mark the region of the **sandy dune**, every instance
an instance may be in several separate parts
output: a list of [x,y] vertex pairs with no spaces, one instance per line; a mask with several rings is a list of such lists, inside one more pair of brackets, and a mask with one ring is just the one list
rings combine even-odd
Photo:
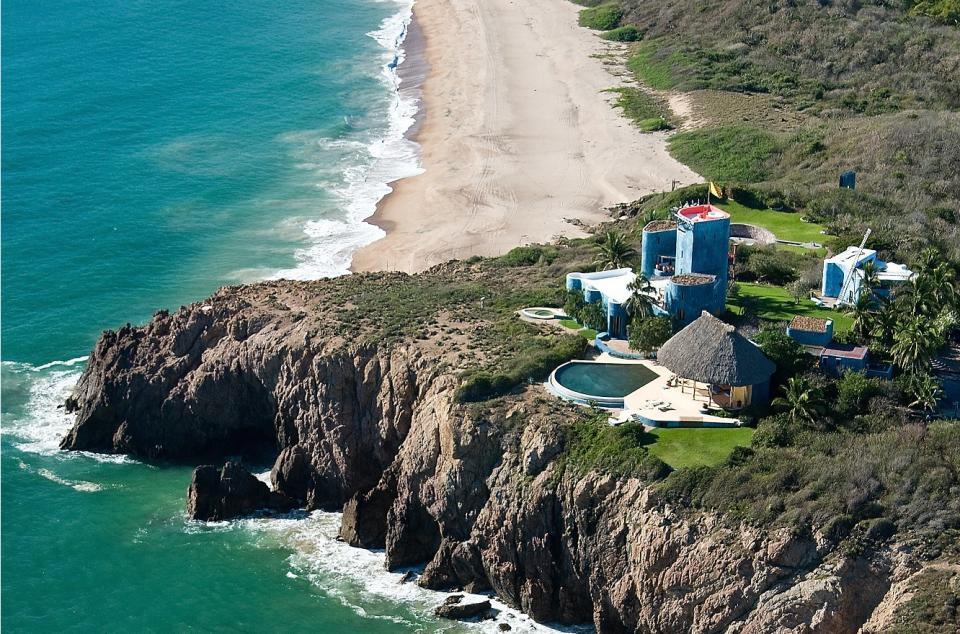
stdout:
[[384,228],[389,235],[354,254],[353,270],[397,269],[413,272],[453,258],[501,254],[520,244],[549,240],[558,235],[580,235],[579,229],[564,219],[579,219],[591,224],[606,217],[603,206],[635,199],[646,193],[670,189],[672,180],[687,185],[700,177],[667,155],[664,134],[641,134],[610,105],[611,95],[602,91],[621,83],[601,57],[619,46],[601,41],[594,32],[576,26],[579,7],[565,0],[418,0],[413,13],[425,39],[425,53],[429,68],[423,87],[424,119],[415,139],[422,145],[424,174],[394,183],[394,189],[370,221]]

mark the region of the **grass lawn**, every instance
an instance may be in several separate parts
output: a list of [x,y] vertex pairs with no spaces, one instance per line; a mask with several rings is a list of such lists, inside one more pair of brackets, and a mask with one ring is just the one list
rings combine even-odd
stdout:
[[581,336],[589,341],[593,341],[598,333],[596,330],[584,327],[576,321],[572,319],[559,320],[560,325],[564,326],[565,328],[576,331]]
[[754,430],[750,428],[743,427],[739,428],[654,428],[650,433],[656,437],[656,442],[646,446],[648,450],[675,469],[684,467],[719,464],[727,458],[735,446],[749,446]]
[[810,300],[804,299],[798,304],[783,287],[766,285],[739,283],[740,295],[735,302],[728,302],[728,309],[739,315],[745,298],[749,298],[753,308],[761,319],[776,321],[790,321],[794,316],[799,315],[829,319],[834,320],[834,330],[837,334],[848,331],[852,325],[852,319],[839,311],[816,307]]
[[819,232],[825,227],[818,224],[801,221],[801,214],[797,212],[782,212],[771,209],[752,209],[734,201],[730,201],[716,206],[730,213],[732,222],[760,226],[772,231],[778,239],[801,242],[812,242],[823,243],[827,237]]

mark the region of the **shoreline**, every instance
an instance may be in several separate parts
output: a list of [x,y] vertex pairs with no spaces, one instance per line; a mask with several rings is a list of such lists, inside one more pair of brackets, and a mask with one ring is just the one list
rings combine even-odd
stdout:
[[397,270],[416,272],[445,261],[477,255],[496,256],[522,244],[585,235],[578,223],[594,224],[607,218],[605,207],[671,188],[671,180],[683,185],[701,180],[699,176],[666,153],[666,133],[642,134],[612,104],[604,90],[625,84],[597,57],[623,49],[576,25],[579,6],[565,0],[533,0],[521,7],[506,0],[416,0],[405,46],[405,58],[398,68],[404,90],[419,90],[418,110],[405,138],[419,145],[421,173],[395,180],[365,222],[384,231],[386,236],[354,251],[350,271]]
[[[422,170],[422,146],[419,141],[420,132],[426,116],[427,107],[423,97],[423,85],[429,75],[430,65],[426,52],[426,41],[417,19],[416,12],[417,0],[413,5],[411,18],[400,46],[403,58],[396,68],[396,75],[400,82],[397,97],[399,101],[412,100],[417,106],[412,123],[403,136],[406,141],[415,144],[417,148],[417,167]],[[398,184],[419,174],[404,176],[385,183],[390,190],[377,201],[373,214],[366,218],[363,222],[378,228],[388,234],[394,229],[395,223],[379,217],[382,206],[395,192]],[[350,272],[353,272],[352,260],[358,251],[378,242],[384,238],[379,238],[360,247],[351,255]]]

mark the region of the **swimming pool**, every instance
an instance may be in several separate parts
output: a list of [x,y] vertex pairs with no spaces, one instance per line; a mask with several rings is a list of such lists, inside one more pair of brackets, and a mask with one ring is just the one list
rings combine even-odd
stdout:
[[521,314],[528,318],[544,320],[554,319],[563,314],[562,310],[544,307],[532,307],[521,310]]
[[592,401],[603,407],[619,408],[624,406],[623,398],[658,377],[657,373],[642,364],[636,363],[602,363],[586,361],[572,361],[557,368],[550,377],[550,385],[554,392],[566,399],[583,403]]

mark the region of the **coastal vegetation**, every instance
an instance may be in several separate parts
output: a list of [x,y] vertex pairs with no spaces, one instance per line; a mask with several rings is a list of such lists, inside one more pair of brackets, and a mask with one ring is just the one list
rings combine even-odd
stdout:
[[636,316],[631,323],[629,343],[631,348],[648,354],[653,352],[665,343],[674,333],[674,327],[672,321],[666,317],[650,317]]
[[[708,179],[754,192],[770,202],[746,207],[799,210],[799,215],[825,227],[841,243],[856,243],[869,225],[881,257],[908,262],[926,246],[935,245],[956,261],[960,257],[960,93],[954,80],[960,68],[960,31],[956,26],[956,2],[860,3],[719,3],[697,7],[688,0],[675,0],[654,4],[623,0],[621,26],[634,26],[642,36],[627,55],[626,68],[649,90],[686,92],[694,110],[695,127],[672,137],[670,152]],[[856,190],[837,190],[837,176],[848,169],[857,172]],[[677,37],[677,33],[711,33],[711,38]]]
[[611,3],[594,6],[581,10],[579,17],[579,24],[584,27],[604,31],[609,31],[618,27],[623,13],[618,4]]
[[669,109],[662,101],[638,88],[634,87],[621,87],[609,90],[619,95],[613,105],[622,109],[625,116],[644,132],[650,132],[673,129],[673,125],[670,121],[670,114]]
[[[930,386],[919,372],[905,371],[893,382],[853,373],[829,379],[812,367],[813,358],[777,327],[761,330],[755,340],[777,367],[773,391],[780,398],[769,411],[759,408],[737,414],[748,426],[734,429],[646,429],[638,423],[608,424],[610,413],[549,398],[536,383],[560,363],[585,354],[587,340],[553,320],[523,322],[517,312],[531,306],[559,307],[585,324],[593,319],[581,293],[564,293],[563,274],[636,262],[637,234],[606,226],[587,238],[526,247],[501,257],[446,263],[417,276],[381,272],[313,282],[272,282],[224,290],[211,302],[220,312],[214,321],[197,306],[156,320],[148,333],[132,328],[111,336],[136,340],[145,336],[175,345],[199,321],[207,318],[213,346],[233,346],[238,364],[246,363],[248,340],[235,342],[214,326],[229,318],[229,333],[256,323],[266,364],[277,358],[268,344],[311,345],[307,362],[296,348],[283,355],[282,377],[295,367],[347,401],[320,402],[292,387],[303,384],[297,377],[264,395],[255,390],[245,396],[252,405],[279,393],[281,399],[302,398],[326,410],[303,418],[298,433],[315,433],[310,416],[332,421],[356,442],[384,443],[360,431],[367,419],[356,417],[356,403],[377,402],[388,435],[399,439],[396,458],[364,450],[361,474],[372,487],[379,481],[402,513],[386,527],[392,537],[375,543],[402,562],[432,560],[439,546],[421,550],[417,540],[396,541],[394,537],[414,526],[440,543],[439,522],[417,496],[396,493],[430,487],[450,509],[464,507],[458,518],[500,513],[469,528],[512,549],[534,541],[525,537],[512,541],[524,525],[553,534],[603,518],[648,517],[669,509],[671,520],[735,534],[778,535],[822,545],[816,556],[842,562],[888,556],[892,542],[923,564],[956,559],[960,533],[960,428],[955,421],[929,420]],[[933,311],[937,301],[947,300],[956,281],[927,254],[928,267],[915,288],[893,301],[906,310]],[[369,518],[362,509],[375,499],[347,493],[349,512]],[[660,324],[637,302],[632,309],[633,325]],[[113,353],[109,337],[95,360],[95,380]],[[365,465],[368,454],[384,462],[369,474]],[[623,551],[599,546],[586,554]],[[929,604],[917,603],[917,613],[930,614]],[[222,375],[221,384],[229,388],[233,375]],[[110,441],[117,433],[89,435]],[[555,571],[548,556],[544,574]],[[788,294],[784,305],[798,306]],[[210,353],[200,363],[214,363]]]
[[663,461],[648,450],[648,445],[655,440],[640,424],[630,423],[614,427],[607,423],[608,416],[604,411],[571,424],[566,431],[566,448],[562,458],[561,468],[571,468],[581,475],[594,470],[626,477],[637,477],[647,480],[660,480],[671,470]]
[[582,474],[594,470],[626,477],[637,477],[646,480],[663,480],[672,470],[700,466],[712,466],[724,463],[737,447],[749,448],[754,431],[750,428],[721,429],[717,428],[683,429],[660,428],[646,431],[640,423],[626,423],[613,427],[607,423],[608,413],[599,412],[571,424],[567,429],[567,447],[563,455],[563,466]]
[[608,30],[601,34],[601,38],[609,41],[624,42],[634,42],[640,40],[642,36],[641,32],[635,27],[631,25],[627,25]]
[[627,237],[622,233],[614,231],[608,231],[602,236],[602,240],[598,245],[595,264],[600,270],[615,269],[625,267],[632,263],[637,256],[637,252]]
[[676,158],[709,179],[724,182],[760,182],[771,176],[771,169],[782,146],[774,134],[751,126],[727,126],[718,128],[691,131],[677,134],[670,138],[670,151]]

